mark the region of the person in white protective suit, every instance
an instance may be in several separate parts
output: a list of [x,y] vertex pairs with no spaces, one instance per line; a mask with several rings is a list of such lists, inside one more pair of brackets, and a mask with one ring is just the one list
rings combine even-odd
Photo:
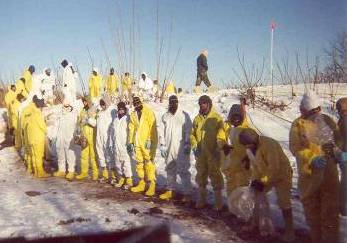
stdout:
[[109,147],[110,129],[109,129],[113,119],[113,114],[115,114],[115,109],[111,106],[111,102],[110,97],[106,96],[99,100],[100,105],[101,109],[97,115],[96,124],[96,151],[98,156],[100,169],[102,171],[102,175],[101,182],[106,181],[110,179],[110,173],[113,168],[111,148]]
[[179,108],[177,96],[173,95],[169,97],[169,104],[168,111],[162,116],[162,120],[160,132],[160,150],[161,154],[165,159],[167,175],[167,191],[160,195],[159,197],[164,200],[170,200],[173,196],[173,191],[176,190],[176,181],[177,175],[179,175],[183,184],[184,196],[183,200],[187,202],[190,201],[191,187],[192,189],[191,180],[191,174],[189,170],[190,166],[190,134],[192,126],[192,122],[188,114]]
[[153,85],[154,87],[153,81],[149,78],[145,72],[144,71],[141,75],[138,85],[138,86],[140,93],[148,95],[152,95],[153,93]]
[[55,77],[50,68],[45,68],[43,71],[41,83],[41,92],[44,98],[48,98],[53,96],[53,91],[55,84]]
[[128,126],[130,119],[129,115],[127,111],[126,104],[123,102],[119,102],[117,105],[117,116],[114,120],[110,128],[111,132],[110,133],[112,147],[115,160],[115,167],[118,178],[118,182],[114,187],[122,187],[127,190],[133,186],[132,173],[131,162],[129,154],[128,154],[126,145],[127,145],[128,130]]
[[64,69],[63,71],[63,75],[62,79],[63,83],[63,91],[66,101],[71,104],[75,101],[76,97],[76,90],[77,92],[76,84],[76,80],[78,76],[78,74],[74,68],[71,63],[70,64],[67,60],[63,60],[61,63]]
[[[58,118],[57,125],[58,125],[56,141],[55,145],[56,147],[58,159],[58,171],[54,173],[54,176],[59,177],[63,177],[65,176],[67,180],[72,180],[75,176],[75,166],[76,158],[74,150],[74,143],[73,138],[74,132],[76,128],[77,122],[77,113],[72,106],[64,102],[61,113]],[[67,166],[67,175],[66,172],[66,164]]]

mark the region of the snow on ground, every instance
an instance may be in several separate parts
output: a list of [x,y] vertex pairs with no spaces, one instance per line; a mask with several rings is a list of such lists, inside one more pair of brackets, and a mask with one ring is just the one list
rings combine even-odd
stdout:
[[[89,198],[89,193],[99,193],[98,184],[94,183],[68,182],[62,179],[54,178],[40,180],[29,176],[24,170],[24,166],[19,165],[18,157],[12,147],[0,151],[0,189],[2,193],[0,200],[0,237],[26,236],[35,238],[50,235],[65,235],[125,229],[148,224],[168,223],[172,232],[172,240],[188,242],[193,241],[206,242],[222,240],[220,232],[205,223],[197,225],[195,220],[175,217],[177,208],[169,204],[163,205],[165,217],[158,217],[144,213],[135,215],[127,211],[135,208],[142,212],[146,212],[153,207],[153,203],[141,200],[123,201],[108,197],[101,198],[95,197]],[[293,188],[292,192],[295,226],[299,229],[307,229],[302,207],[298,198],[297,187],[297,177],[295,160],[288,148],[288,136],[291,123],[287,121],[292,121],[299,116],[299,106],[301,95],[304,89],[304,85],[299,85],[295,87],[298,96],[292,100],[290,96],[290,88],[286,86],[274,86],[275,100],[282,100],[289,105],[288,109],[276,112],[277,117],[265,110],[248,108],[248,118],[251,124],[261,133],[279,141],[290,160],[294,171]],[[225,118],[231,105],[239,102],[237,90],[222,90],[215,94],[211,95],[215,107]],[[198,113],[198,94],[186,94],[179,98],[182,108],[188,112],[193,120]],[[157,155],[155,161],[157,165],[158,183],[161,188],[165,187],[166,174],[164,161],[157,150]],[[271,212],[276,226],[283,227],[282,217],[279,209],[276,204],[276,195],[270,191]],[[329,110],[330,103],[327,97],[328,88],[321,85],[317,87],[322,98],[323,110],[333,115],[335,114]],[[167,100],[163,104],[153,103],[149,104],[155,112],[158,124],[161,120],[161,115],[167,110]],[[342,242],[347,242],[347,218],[341,218],[341,232]],[[88,220],[79,223],[63,224],[58,222],[79,217]],[[270,95],[270,87],[261,87],[256,91],[264,95]],[[191,160],[192,164],[191,169],[193,184],[196,173],[194,157],[192,155]],[[347,96],[347,85],[340,85],[338,94]],[[42,195],[34,196],[26,195],[28,191],[40,192]],[[236,237],[232,239],[236,242],[241,241]],[[111,222],[106,222],[106,217]]]

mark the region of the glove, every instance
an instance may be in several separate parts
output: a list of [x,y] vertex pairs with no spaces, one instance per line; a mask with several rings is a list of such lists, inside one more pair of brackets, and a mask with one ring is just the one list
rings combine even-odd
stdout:
[[134,145],[132,144],[128,144],[126,145],[127,151],[131,156],[133,154],[134,150]]
[[148,139],[145,143],[145,147],[148,151],[151,147],[151,141],[149,140]]
[[233,147],[227,144],[225,144],[222,149],[223,149],[224,155],[227,156],[230,152],[232,148]]
[[347,152],[341,152],[339,155],[338,162],[339,160],[340,169],[343,170],[347,167]]
[[189,143],[187,143],[184,145],[184,149],[182,150],[184,150],[184,154],[189,155],[191,151],[191,147]]
[[322,145],[322,150],[324,151],[325,155],[333,155],[334,153],[334,147],[335,147],[333,143],[327,143]]
[[169,155],[168,154],[166,146],[162,145],[161,144],[160,151],[161,155],[164,159],[165,158]]
[[195,146],[192,150],[194,155],[196,158],[200,156],[200,152],[198,148],[196,147]]
[[325,167],[327,163],[326,158],[325,160],[322,156],[318,156],[316,157],[312,160],[311,165],[312,167],[317,169],[321,169],[325,168]]
[[253,180],[250,185],[250,187],[257,191],[262,192],[263,192],[265,185],[259,180]]

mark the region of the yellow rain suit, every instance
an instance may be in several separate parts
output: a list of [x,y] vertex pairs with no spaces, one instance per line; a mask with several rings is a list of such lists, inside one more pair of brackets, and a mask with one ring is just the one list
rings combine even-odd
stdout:
[[26,89],[25,85],[22,80],[17,80],[16,85],[16,90],[17,94],[21,94],[25,97],[28,97],[28,93]]
[[165,91],[167,95],[171,95],[176,93],[175,89],[176,90],[174,83],[173,85],[173,82],[169,82],[166,88],[166,91]]
[[118,91],[118,85],[119,79],[117,75],[115,74],[111,75],[109,75],[105,81],[105,90],[107,94],[112,95],[116,95]]
[[196,181],[200,188],[205,188],[208,182],[208,177],[210,178],[213,189],[216,191],[223,189],[224,186],[223,177],[220,169],[221,165],[221,153],[220,149],[217,144],[217,135],[224,129],[222,118],[213,108],[205,118],[202,114],[198,114],[195,118],[193,122],[193,126],[190,137],[191,147],[198,150],[199,155],[196,159],[196,170],[197,168]]
[[15,135],[18,127],[18,109],[21,103],[16,99],[14,99],[10,105],[9,110],[11,122],[10,122],[15,131]]
[[263,136],[259,136],[259,140],[257,149],[255,157],[254,165],[252,169],[252,178],[259,180],[265,185],[265,191],[269,191],[274,187],[277,195],[277,199],[279,207],[283,210],[291,209],[290,192],[292,185],[292,169],[290,165],[290,161],[284,153],[279,143],[273,139],[268,137]]
[[89,94],[91,98],[96,98],[100,96],[101,94],[102,77],[99,74],[95,75],[92,74],[90,77],[89,82]]
[[16,100],[16,92],[13,91],[9,88],[8,92],[6,93],[5,98],[4,98],[7,111],[8,117],[8,127],[11,128],[15,125],[14,124],[13,125],[10,111],[10,107],[13,101]]
[[240,143],[239,139],[239,135],[242,130],[249,127],[248,122],[246,118],[244,118],[242,124],[236,127],[232,127],[227,123],[224,124],[224,128],[222,132],[218,134],[218,142],[221,149],[226,143],[228,139],[232,148],[230,154],[225,157],[225,166],[222,167],[222,172],[224,173],[226,181],[226,187],[227,195],[230,195],[232,191],[238,187],[243,186],[248,186],[251,178],[251,170],[248,165],[245,164],[244,159],[247,155],[245,146]]
[[21,112],[17,130],[19,133],[17,138],[18,144],[16,141],[16,148],[19,149],[21,145],[22,146],[24,150],[24,159],[26,163],[28,172],[32,173],[34,168],[33,167],[30,155],[30,147],[27,138],[26,126],[28,122],[30,116],[34,108],[36,108],[34,103],[30,102]]
[[44,177],[46,174],[43,167],[43,162],[45,142],[45,137],[47,130],[46,124],[45,123],[44,118],[40,110],[35,106],[31,107],[31,112],[26,114],[25,137],[27,143],[29,148],[29,161],[33,164],[34,172],[35,176],[40,177]]
[[[155,181],[156,177],[155,173],[156,169],[155,165],[153,161],[155,156],[158,140],[156,120],[155,116],[153,112],[150,108],[143,104],[143,108],[141,112],[141,118],[139,119],[136,111],[133,111],[130,116],[129,131],[128,143],[134,145],[135,153],[136,167],[136,171],[138,176],[142,181],[146,177],[148,181]],[[151,144],[150,149],[147,149],[145,145],[149,140]]]
[[80,113],[78,120],[78,126],[80,127],[82,135],[86,138],[88,145],[81,152],[81,173],[76,178],[82,179],[88,176],[89,162],[91,163],[93,178],[95,181],[98,177],[98,169],[96,159],[95,147],[96,135],[96,122],[95,117],[96,119],[96,114],[89,109],[88,111],[83,108]]
[[[298,185],[300,194],[304,209],[306,219],[310,228],[310,233],[312,242],[338,242],[339,228],[339,183],[336,159],[330,156],[325,156],[319,143],[313,139],[308,139],[319,130],[319,129],[312,116],[306,119],[301,117],[296,119],[293,123],[290,131],[289,144],[291,152],[296,158],[298,166],[299,178]],[[322,156],[327,160],[327,164],[324,169],[323,174],[323,180],[319,182],[317,190],[309,194],[306,193],[312,184],[316,183],[315,173],[312,173],[311,162],[317,156]],[[337,124],[328,116],[323,114],[317,114],[323,117],[326,124],[333,132],[335,143],[338,144],[340,140]]]
[[124,92],[128,92],[132,89],[133,81],[131,77],[124,77],[122,81],[122,91]]
[[[23,74],[23,78],[25,79],[25,83],[24,85],[26,94],[29,94],[32,88],[32,75],[29,70],[26,70]],[[25,96],[24,93],[23,95]]]

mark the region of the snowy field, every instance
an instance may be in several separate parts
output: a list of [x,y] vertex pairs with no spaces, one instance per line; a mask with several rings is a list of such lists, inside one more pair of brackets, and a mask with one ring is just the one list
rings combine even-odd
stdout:
[[[176,217],[176,215],[186,214],[187,210],[176,206],[171,203],[164,203],[148,200],[141,196],[135,195],[126,200],[110,195],[105,195],[105,191],[110,194],[114,191],[121,196],[125,193],[106,185],[89,182],[69,182],[58,178],[36,179],[26,173],[18,156],[13,148],[6,148],[0,151],[0,189],[2,193],[0,200],[0,238],[22,236],[33,238],[58,235],[70,235],[83,233],[102,232],[125,229],[143,225],[165,223],[169,224],[172,233],[171,238],[173,242],[244,242],[237,235],[232,233],[228,226],[201,212],[201,220],[197,217]],[[273,138],[280,142],[291,162],[295,173],[294,178],[294,186],[292,190],[292,199],[296,229],[307,229],[301,204],[298,199],[297,186],[297,177],[295,161],[288,148],[288,136],[291,123],[299,114],[299,104],[304,87],[300,85],[295,87],[298,96],[291,100],[290,88],[286,86],[276,86],[274,92],[276,100],[282,100],[290,106],[284,111],[278,111],[274,117],[266,108],[261,109],[248,107],[247,114],[251,125],[262,134]],[[231,105],[239,102],[237,90],[222,90],[212,96],[215,108],[225,117]],[[199,95],[193,94],[185,94],[180,99],[181,107],[189,113],[193,120],[199,109],[197,102]],[[276,204],[275,193],[269,192],[272,217],[277,227],[282,227],[283,223],[280,211]],[[165,185],[165,164],[158,151],[155,161],[157,165],[158,181],[162,189]],[[328,87],[321,85],[318,89],[324,111],[336,117],[334,113],[329,110]],[[161,116],[167,109],[167,100],[163,104],[155,103],[148,103],[154,110],[159,124]],[[347,242],[347,218],[341,218],[341,242]],[[347,85],[339,85],[338,96],[347,96]],[[152,207],[160,207],[163,212],[159,215],[148,213]],[[263,86],[257,91],[263,95],[270,95],[269,88]],[[192,165],[191,169],[193,184],[196,172],[194,166],[195,162],[193,156],[191,157]],[[136,208],[140,212],[135,214],[132,209]],[[212,227],[215,223],[219,227]]]

